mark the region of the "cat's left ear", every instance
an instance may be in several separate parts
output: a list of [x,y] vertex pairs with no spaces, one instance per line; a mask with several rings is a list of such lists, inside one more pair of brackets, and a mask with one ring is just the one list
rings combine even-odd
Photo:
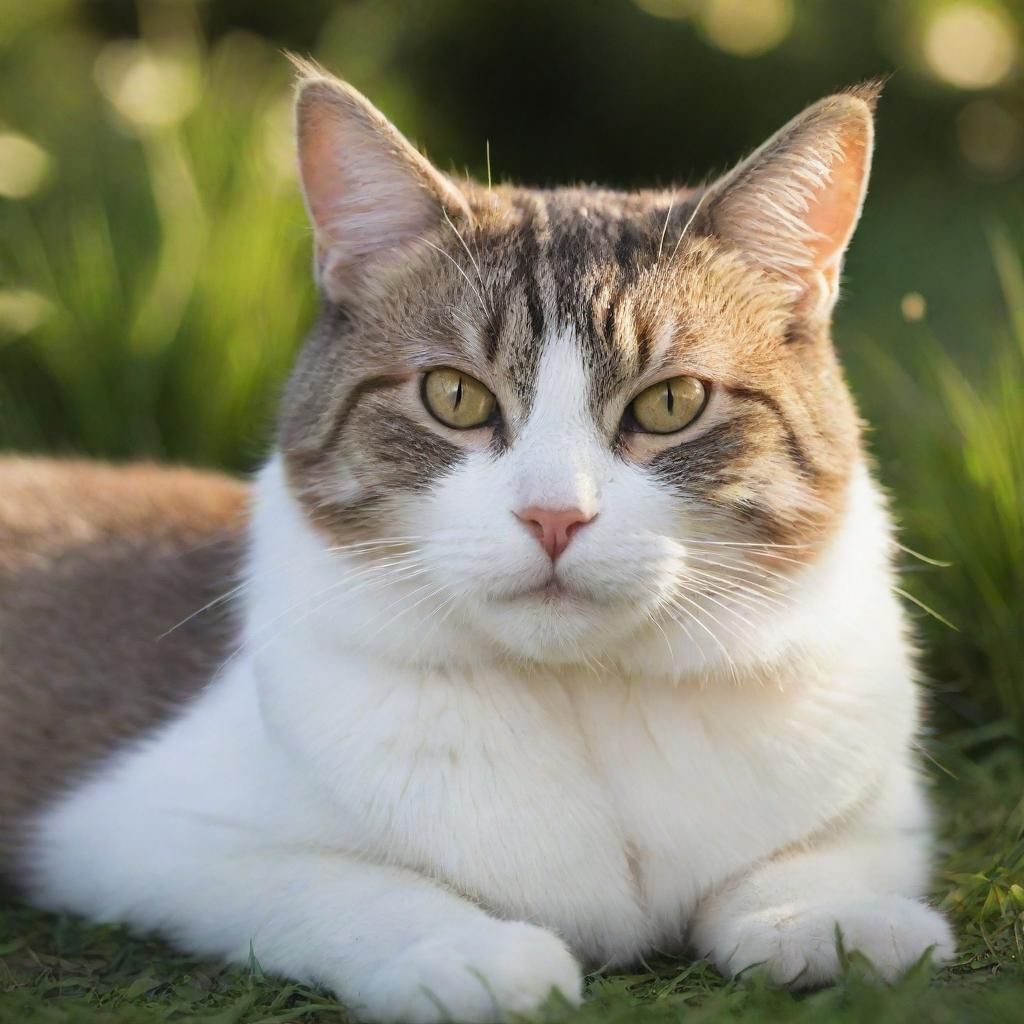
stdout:
[[738,248],[747,258],[773,272],[788,291],[801,314],[816,319],[827,319],[836,300],[843,257],[860,215],[867,186],[873,147],[873,114],[881,83],[870,83],[818,101],[786,125],[744,161],[708,188],[702,198],[691,230],[716,236]]
[[357,298],[360,291],[378,274],[403,265],[409,249],[439,230],[447,213],[469,216],[465,200],[457,188],[405,139],[403,135],[358,91],[309,62],[291,57],[299,73],[296,106],[296,128],[300,172],[306,204],[315,233],[315,272],[320,289],[331,301],[344,302]]

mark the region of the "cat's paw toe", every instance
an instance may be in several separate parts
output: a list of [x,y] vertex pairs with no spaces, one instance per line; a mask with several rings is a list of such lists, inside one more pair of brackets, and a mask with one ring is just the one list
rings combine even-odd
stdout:
[[949,925],[942,914],[914,899],[891,897],[798,908],[783,913],[777,908],[744,915],[723,928],[715,941],[712,956],[718,967],[730,975],[752,970],[765,973],[772,982],[794,988],[816,988],[836,982],[842,970],[836,929],[841,934],[841,948],[848,953],[856,951],[868,959],[880,976],[887,981],[899,977],[930,950],[934,964],[948,962],[955,954],[955,942]]
[[533,1013],[542,1008],[556,993],[575,1006],[581,1001],[582,979],[580,968],[564,943],[549,931],[524,923],[493,921],[484,926],[441,932],[435,937],[414,944],[375,973],[359,995],[357,1011],[364,1020],[410,1024],[445,1022],[487,1024]]

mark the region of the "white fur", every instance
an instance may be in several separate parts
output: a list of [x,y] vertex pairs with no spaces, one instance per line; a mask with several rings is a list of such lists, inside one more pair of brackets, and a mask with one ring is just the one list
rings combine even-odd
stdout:
[[[543,360],[533,412],[507,456],[476,453],[409,507],[398,556],[332,551],[299,512],[276,458],[261,473],[254,517],[245,645],[208,689],[167,728],[117,756],[41,819],[29,867],[39,902],[164,933],[188,948],[245,961],[251,948],[265,969],[325,983],[367,1020],[496,1020],[537,1008],[552,990],[580,999],[580,961],[626,965],[649,950],[691,947],[732,973],[757,966],[782,983],[819,984],[838,975],[835,928],[891,978],[933,947],[938,959],[952,955],[953,941],[944,918],[919,901],[928,877],[927,817],[912,753],[917,701],[899,609],[890,591],[889,523],[865,468],[856,471],[841,532],[811,567],[778,581],[779,604],[742,609],[725,599],[679,624],[665,613],[715,532],[641,468],[610,455],[586,412],[586,374],[570,338],[553,339]],[[574,505],[593,515],[557,565],[561,580],[591,596],[555,601],[520,593],[547,580],[551,565],[513,510],[529,504]]]

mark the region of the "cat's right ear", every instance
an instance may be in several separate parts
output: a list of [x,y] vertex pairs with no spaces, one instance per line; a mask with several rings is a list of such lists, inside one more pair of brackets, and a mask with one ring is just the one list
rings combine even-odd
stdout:
[[693,223],[693,232],[711,234],[736,247],[750,262],[772,272],[802,315],[827,320],[837,297],[843,257],[860,214],[866,191],[873,145],[873,112],[882,84],[875,80],[815,103],[787,124],[743,162],[710,186],[701,198]]
[[447,211],[465,210],[465,201],[454,186],[424,158],[369,101],[353,88],[304,60],[292,58],[299,74],[296,108],[296,128],[299,168],[307,208],[315,233],[315,272],[320,289],[330,301],[345,302],[353,297],[375,271],[399,260],[404,249],[440,228]]

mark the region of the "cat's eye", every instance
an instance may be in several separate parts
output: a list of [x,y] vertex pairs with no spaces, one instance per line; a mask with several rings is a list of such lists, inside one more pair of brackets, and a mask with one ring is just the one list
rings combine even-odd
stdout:
[[496,398],[481,382],[456,369],[440,368],[429,372],[424,376],[422,386],[422,397],[424,404],[433,417],[448,427],[462,430],[483,426],[491,420],[496,410]]
[[641,392],[631,403],[627,413],[626,424],[627,428],[654,434],[671,434],[679,431],[694,421],[702,412],[707,400],[707,390],[700,380],[687,376],[678,376],[655,384]]

